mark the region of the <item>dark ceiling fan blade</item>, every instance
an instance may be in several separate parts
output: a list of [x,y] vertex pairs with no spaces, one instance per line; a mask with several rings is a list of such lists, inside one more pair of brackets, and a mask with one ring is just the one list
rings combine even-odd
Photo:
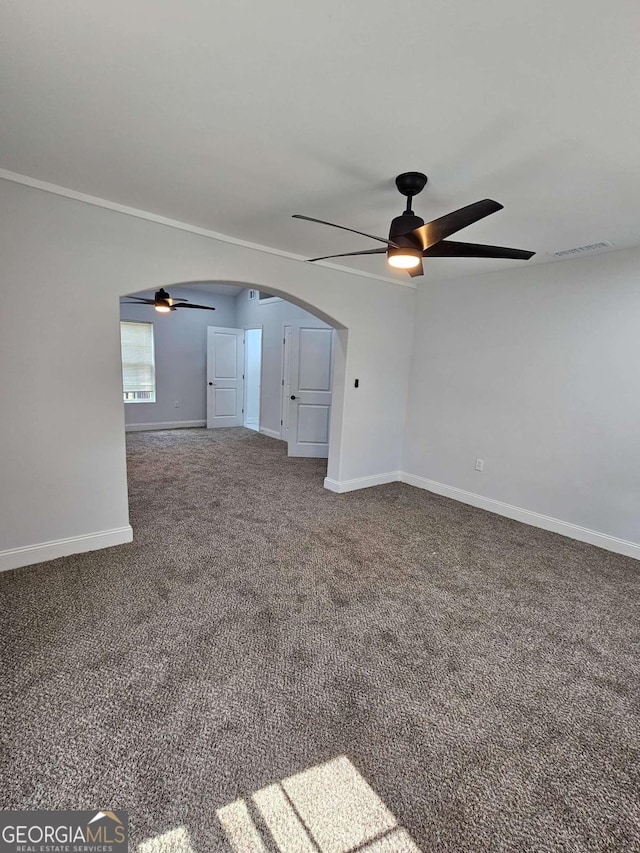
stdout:
[[216,310],[215,307],[209,306],[200,305],[191,303],[182,304],[182,303],[171,306],[173,310],[184,307],[189,308],[195,309],[212,310]]
[[120,304],[145,304],[154,305],[155,301],[152,299],[147,299],[128,297],[129,301],[127,302],[123,302]]
[[170,305],[181,303],[187,303],[190,301],[189,300],[178,298],[169,297],[167,301],[168,301]]
[[479,258],[494,258],[528,260],[533,256],[535,252],[496,246],[442,240],[423,252],[423,257],[456,257]]
[[306,262],[312,262],[335,258],[355,256],[366,255],[386,254],[387,249],[378,249],[359,251],[339,254],[310,259]]
[[328,226],[344,230],[382,242],[389,246],[396,248],[398,248],[397,244],[388,239],[373,235],[350,228],[325,221],[302,215],[295,214],[291,217],[320,224],[324,224]]
[[424,272],[422,261],[420,263],[417,267],[409,268],[407,271],[411,277],[423,276]]
[[456,232],[503,208],[501,204],[488,198],[464,207],[425,224],[403,236],[415,240],[423,251]]

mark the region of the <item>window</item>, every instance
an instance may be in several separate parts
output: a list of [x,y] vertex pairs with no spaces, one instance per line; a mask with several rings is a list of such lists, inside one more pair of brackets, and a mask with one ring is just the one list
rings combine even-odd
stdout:
[[153,323],[121,321],[121,344],[123,387],[123,398],[125,403],[138,402],[155,402],[156,397],[155,388],[155,373],[153,327]]

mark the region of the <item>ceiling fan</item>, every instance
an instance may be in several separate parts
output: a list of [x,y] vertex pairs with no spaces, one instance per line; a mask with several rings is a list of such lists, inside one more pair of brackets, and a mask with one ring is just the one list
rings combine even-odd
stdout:
[[172,298],[168,292],[161,287],[155,294],[153,299],[131,296],[127,297],[130,301],[121,304],[144,304],[153,305],[156,311],[163,313],[174,311],[179,308],[187,308],[209,310],[216,310],[214,307],[194,304],[185,299],[179,298]]
[[297,214],[292,218],[307,220],[352,232],[386,244],[386,248],[380,248],[339,254],[308,259],[312,262],[335,258],[365,255],[386,254],[388,263],[395,268],[405,270],[413,277],[423,275],[422,258],[441,257],[494,258],[528,260],[536,253],[528,251],[487,245],[450,241],[445,238],[504,207],[500,203],[487,199],[474,203],[427,223],[412,211],[412,199],[422,191],[428,180],[425,174],[418,172],[406,172],[397,176],[395,182],[399,192],[407,198],[406,210],[392,220],[388,239],[315,218]]

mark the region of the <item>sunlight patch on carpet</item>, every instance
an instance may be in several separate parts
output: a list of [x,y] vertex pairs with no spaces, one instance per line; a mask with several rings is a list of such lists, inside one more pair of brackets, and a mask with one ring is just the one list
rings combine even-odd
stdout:
[[[235,853],[259,853],[275,847],[280,853],[345,853],[352,850],[367,853],[421,853],[405,829],[399,828],[397,819],[345,755],[332,760],[265,787],[251,795],[250,805],[259,821],[253,819],[248,803],[241,799],[218,810],[217,816]],[[256,823],[265,824],[261,829]]]
[[317,853],[317,849],[310,839],[304,826],[296,814],[282,787],[278,784],[273,784],[253,794],[252,798],[279,849],[284,853],[294,849],[299,853]]
[[195,853],[192,846],[190,836],[188,830],[181,826],[159,835],[155,836],[140,843],[137,848],[138,853]]
[[217,811],[217,816],[224,830],[231,845],[236,853],[268,853],[267,849],[257,828],[254,823],[244,800],[239,799]]

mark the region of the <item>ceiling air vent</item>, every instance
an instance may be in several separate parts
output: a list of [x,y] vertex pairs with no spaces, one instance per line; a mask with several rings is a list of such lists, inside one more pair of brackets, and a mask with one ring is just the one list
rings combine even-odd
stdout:
[[595,243],[550,253],[547,254],[557,257],[566,257],[578,255],[615,246],[611,241],[602,241]]

